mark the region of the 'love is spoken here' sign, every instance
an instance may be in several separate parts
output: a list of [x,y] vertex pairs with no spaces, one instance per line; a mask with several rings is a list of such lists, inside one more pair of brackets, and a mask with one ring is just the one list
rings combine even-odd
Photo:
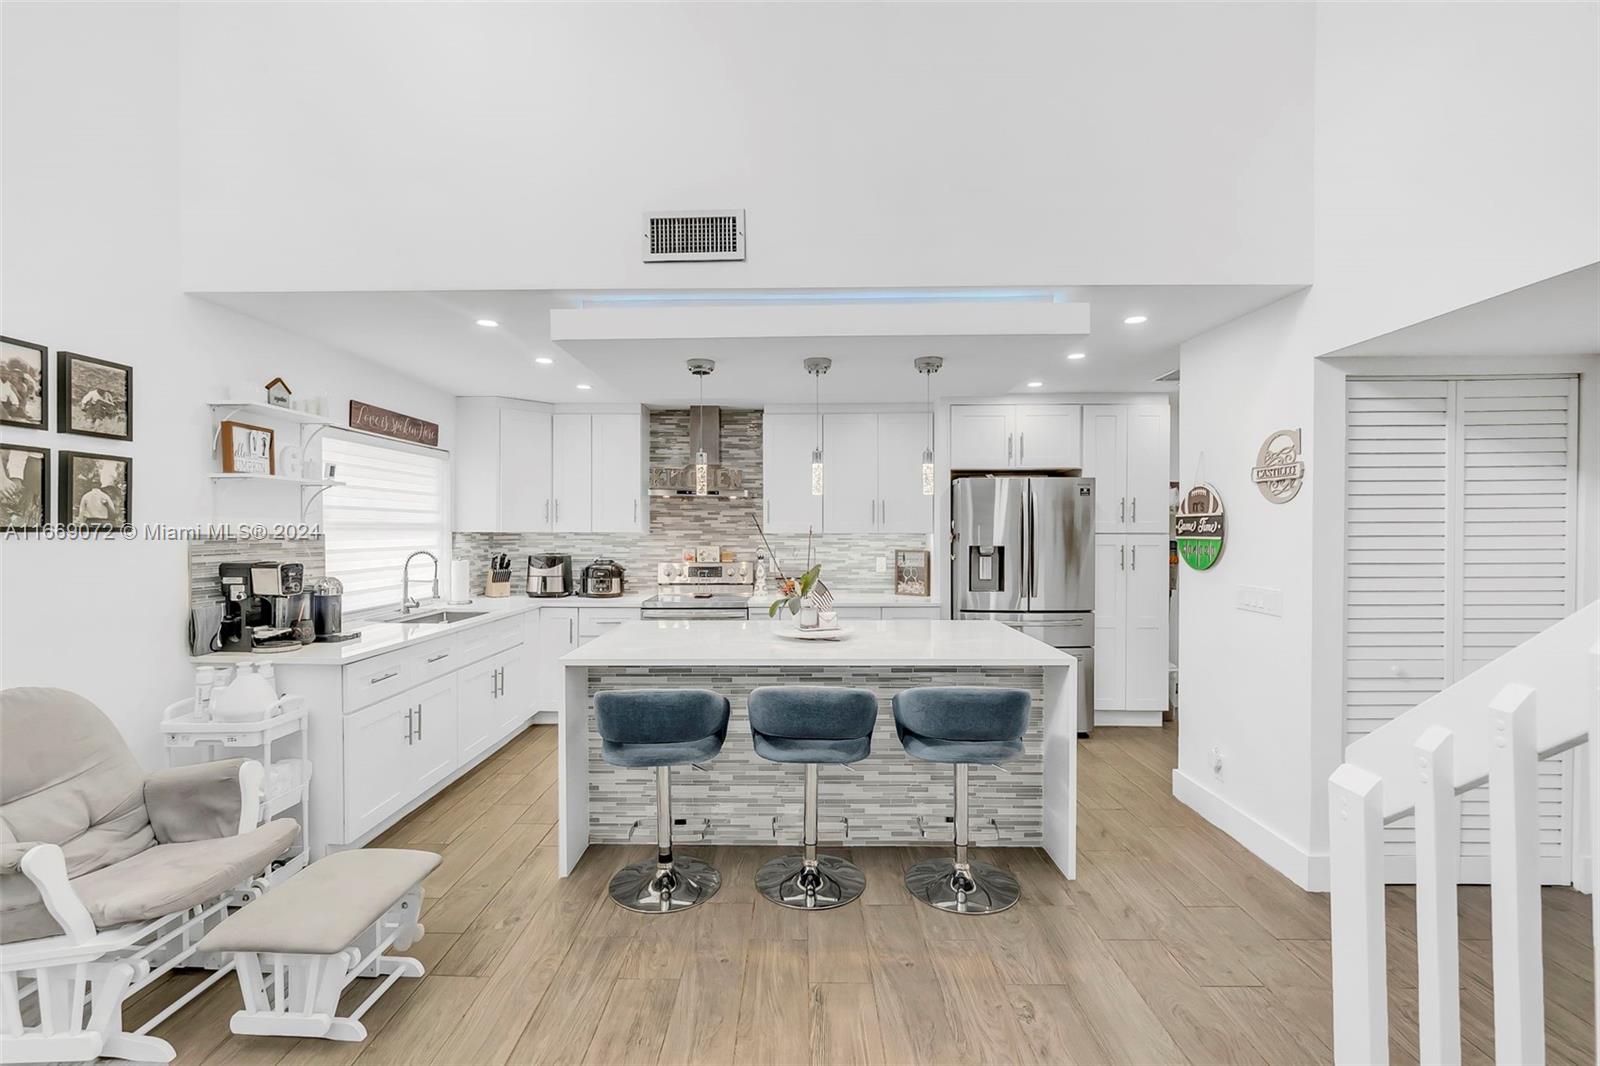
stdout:
[[349,407],[349,424],[351,428],[425,446],[437,447],[439,438],[439,427],[437,423],[401,414],[351,399]]

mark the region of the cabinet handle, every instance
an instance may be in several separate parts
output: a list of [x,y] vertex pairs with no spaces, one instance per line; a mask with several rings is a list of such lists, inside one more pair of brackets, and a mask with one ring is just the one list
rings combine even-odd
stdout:
[[633,522],[638,523],[638,499],[633,499]]
[[1119,569],[1126,569],[1126,546],[1122,544],[1119,548]]
[[1014,435],[1009,433],[1008,432],[1007,443],[1007,459],[1008,463],[1012,460],[1013,452],[1013,445]]
[[1131,507],[1130,522],[1137,523],[1137,496],[1132,497]]
[[1122,523],[1126,521],[1126,497],[1119,498],[1119,523]]
[[770,498],[764,501],[765,514],[767,523],[770,527],[771,520],[770,516],[771,506]]
[[1018,457],[1019,461],[1025,461],[1025,432],[1018,433]]
[[448,651],[431,657],[426,660],[426,663],[430,664],[444,659],[448,657],[450,653]]
[[543,517],[544,522],[548,523],[550,520],[550,499],[546,498],[544,502]]
[[499,686],[497,695],[503,696],[505,688],[504,667],[500,667],[497,672],[499,680]]
[[574,620],[569,617],[569,630],[568,643],[572,644],[574,635],[573,632]]
[[398,672],[397,669],[369,679],[369,684],[377,684],[393,678],[397,676]]
[[874,525],[877,521],[876,509],[877,505],[877,500],[869,499],[869,525]]
[[554,521],[558,523],[559,521],[559,498],[554,499]]
[[406,712],[407,722],[407,741],[408,745],[412,744],[414,727],[413,720],[413,715],[414,709],[408,707]]
[[1129,569],[1136,570],[1137,566],[1137,544],[1131,546],[1131,550],[1130,554],[1131,558],[1131,565]]
[[416,739],[420,741],[423,737],[423,722],[424,718],[422,704],[416,708],[416,728],[415,733]]

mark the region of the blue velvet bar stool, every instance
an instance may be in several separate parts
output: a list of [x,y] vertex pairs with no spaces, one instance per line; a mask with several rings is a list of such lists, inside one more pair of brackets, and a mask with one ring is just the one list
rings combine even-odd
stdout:
[[640,689],[596,693],[595,700],[596,728],[602,740],[602,756],[608,764],[626,767],[651,767],[657,772],[657,858],[623,867],[610,880],[609,893],[614,902],[630,910],[657,913],[683,910],[709,900],[720,887],[720,873],[708,864],[695,858],[673,856],[670,767],[710,760],[720,752],[727,732],[731,704],[725,697],[706,689],[677,689]]
[[772,762],[805,765],[803,853],[770,860],[758,870],[755,881],[758,891],[767,899],[782,906],[810,910],[835,908],[852,902],[864,892],[865,875],[849,860],[817,853],[818,768],[823,764],[841,765],[860,761],[870,755],[872,731],[877,718],[877,698],[868,690],[814,686],[775,686],[753,689],[747,704],[755,753]]
[[906,889],[920,901],[944,911],[966,914],[988,914],[1005,910],[1016,903],[1021,893],[1016,878],[1004,869],[968,858],[968,769],[971,764],[995,764],[1023,754],[1022,738],[1027,728],[1031,699],[1028,691],[980,686],[929,687],[905,690],[892,699],[897,733],[908,756],[927,761],[954,764],[954,856],[950,859],[936,859],[916,864],[905,874]]

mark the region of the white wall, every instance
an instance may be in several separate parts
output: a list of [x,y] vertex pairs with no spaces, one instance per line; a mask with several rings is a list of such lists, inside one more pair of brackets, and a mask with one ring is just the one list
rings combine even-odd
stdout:
[[[210,426],[204,402],[222,396],[228,383],[282,374],[299,392],[327,395],[339,413],[351,395],[439,422],[446,447],[453,428],[453,399],[434,390],[189,296],[178,290],[178,12],[173,6],[6,4],[3,9],[3,277],[0,282],[5,334],[134,366],[134,441],[127,443],[5,428],[4,439],[51,448],[133,455],[134,522],[177,524],[243,519],[247,496],[212,501]],[[58,685],[80,691],[110,713],[146,766],[161,762],[156,723],[165,705],[187,694],[187,570],[184,544],[141,540],[86,544],[7,541],[0,545],[0,685]],[[258,490],[289,494],[273,512],[285,522],[297,518],[289,488]]]
[[[792,287],[1059,284],[1301,283],[1309,280],[1311,8],[1294,4],[527,4],[188,4],[183,11],[185,290]],[[640,216],[647,210],[746,208],[750,257],[742,264],[641,264]]]
[[[1326,847],[1326,777],[1339,759],[1339,603],[1342,557],[1342,374],[1317,356],[1600,259],[1600,9],[1592,5],[1454,4],[1321,4],[1316,12],[1315,281],[1310,289],[1186,343],[1181,349],[1181,469],[1186,482],[1200,453],[1230,510],[1230,543],[1218,568],[1180,578],[1182,727],[1176,787],[1183,796],[1301,884],[1319,884]],[[1305,430],[1308,488],[1288,506],[1268,506],[1244,478],[1261,440],[1273,429],[1296,426]],[[1245,614],[1234,607],[1240,584],[1282,588],[1285,606],[1282,619]],[[1210,771],[1210,747],[1223,746],[1225,771],[1219,781]]]

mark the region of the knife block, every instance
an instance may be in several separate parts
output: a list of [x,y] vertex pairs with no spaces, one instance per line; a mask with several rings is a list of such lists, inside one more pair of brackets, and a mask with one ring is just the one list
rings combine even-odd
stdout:
[[488,572],[484,594],[487,598],[501,598],[510,596],[511,584],[511,570],[492,570]]

